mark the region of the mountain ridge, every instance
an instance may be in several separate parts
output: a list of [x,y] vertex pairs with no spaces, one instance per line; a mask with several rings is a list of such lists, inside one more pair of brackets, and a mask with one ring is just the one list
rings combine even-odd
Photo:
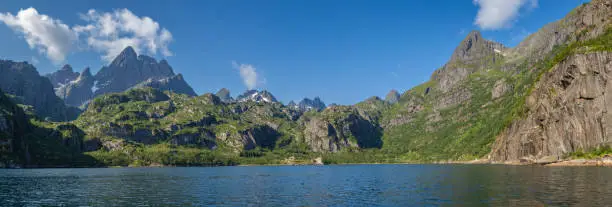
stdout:
[[[328,105],[319,110],[304,110],[295,102],[285,105],[281,103],[268,91],[249,90],[232,100],[228,89],[219,91],[216,95],[209,93],[194,97],[169,90],[159,90],[145,85],[122,91],[108,93],[95,97],[78,119],[63,127],[83,131],[72,133],[71,139],[87,143],[80,151],[107,166],[150,165],[186,165],[279,164],[288,159],[311,160],[320,156],[325,163],[373,163],[463,161],[481,159],[493,163],[537,163],[558,161],[571,153],[590,150],[610,145],[612,126],[609,121],[607,76],[612,69],[612,4],[604,0],[595,0],[577,8],[563,19],[552,23],[526,38],[523,42],[512,49],[486,39],[478,32],[471,32],[458,45],[446,64],[434,72],[429,81],[403,92],[391,91],[384,100],[375,96],[353,105]],[[137,64],[139,56],[128,49],[105,73],[111,74]],[[161,74],[175,73],[168,67],[151,67],[143,70],[154,70]],[[320,105],[309,99],[303,105]],[[143,57],[142,62],[155,62]]]

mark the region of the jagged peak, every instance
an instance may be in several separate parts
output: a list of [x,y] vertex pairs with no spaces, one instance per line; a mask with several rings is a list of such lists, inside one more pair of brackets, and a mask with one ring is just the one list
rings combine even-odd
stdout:
[[468,61],[479,58],[488,54],[495,52],[495,50],[501,51],[505,48],[502,44],[483,38],[481,32],[477,30],[473,30],[464,38],[456,48],[453,53],[451,57],[451,62],[460,61]]
[[138,60],[138,58],[137,54],[134,49],[130,46],[128,46],[118,55],[115,58],[112,62],[111,65],[121,65],[131,61],[129,60]]
[[121,56],[126,56],[133,57],[137,57],[137,53],[136,52],[132,46],[128,46],[118,55]]
[[88,67],[87,67],[80,73],[80,76],[90,77],[94,76],[91,74],[90,68]]
[[68,71],[73,72],[73,68],[70,66],[72,65],[66,64],[59,70],[64,71]]
[[217,93],[224,92],[230,93],[230,90],[226,88],[221,88],[220,91],[219,89]]
[[389,91],[385,98],[386,101],[390,103],[394,103],[398,101],[400,97],[400,94],[397,90],[393,89]]
[[248,90],[241,95],[240,94],[237,98],[238,102],[254,101],[257,102],[267,102],[271,103],[274,102],[278,102],[274,96],[269,91],[265,90],[260,91],[252,89],[253,90]]
[[146,55],[141,55],[143,54],[139,55],[138,56],[138,60],[145,62],[155,63],[156,64],[158,63],[156,59],[153,57]]

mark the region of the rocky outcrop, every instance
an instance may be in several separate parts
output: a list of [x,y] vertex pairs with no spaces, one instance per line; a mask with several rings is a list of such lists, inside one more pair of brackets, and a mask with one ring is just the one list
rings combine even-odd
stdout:
[[220,142],[222,142],[231,149],[232,149],[236,152],[247,150],[251,150],[255,149],[259,147],[261,148],[274,149],[277,141],[281,135],[278,131],[271,127],[266,125],[255,125],[243,130],[219,131],[216,135],[216,139]]
[[316,111],[320,111],[326,108],[325,104],[319,97],[315,97],[314,99],[305,98],[302,100],[297,104],[294,103],[296,102],[291,101],[287,106],[300,112],[304,112],[313,110]]
[[501,80],[496,81],[494,86],[491,92],[491,99],[495,99],[499,98],[511,90],[511,85],[507,83],[508,82],[504,79],[499,79]]
[[434,108],[437,109],[442,109],[454,106],[461,103],[468,101],[471,98],[472,94],[470,90],[466,88],[456,88],[456,89],[449,93],[447,93],[441,96],[438,101],[436,101]]
[[612,3],[608,0],[592,0],[590,3],[582,5],[570,12],[566,17],[559,21],[548,24],[522,41],[518,46],[509,51],[511,56],[525,58],[535,61],[544,58],[556,46],[564,44],[570,41],[580,41],[594,38],[604,33],[612,20]]
[[381,133],[379,128],[359,115],[356,110],[348,107],[339,106],[329,108],[324,111],[322,116],[317,116],[303,120],[303,124],[305,125],[304,136],[305,141],[314,152],[337,152],[344,149],[371,148],[378,148],[382,147]]
[[577,54],[570,57],[553,67],[551,71],[543,75],[541,81],[537,83],[532,93],[527,97],[526,104],[528,111],[525,117],[512,123],[498,138],[490,155],[491,159],[495,161],[510,161],[524,159],[536,160],[547,157],[561,158],[568,153],[580,150],[586,150],[603,145],[612,145],[612,103],[612,82],[609,78],[612,74],[612,53],[606,52],[599,52],[587,54]]
[[400,95],[398,91],[396,90],[391,90],[385,97],[385,101],[387,101],[389,103],[393,104],[398,102],[400,98]]
[[0,60],[0,82],[0,88],[6,93],[18,97],[22,102],[22,104],[33,106],[36,114],[42,118],[47,118],[56,121],[66,121],[76,118],[76,114],[70,114],[69,111],[62,100],[56,96],[53,90],[53,86],[48,78],[40,76],[35,67],[25,62],[17,62]]
[[12,103],[10,99],[6,96],[2,90],[0,90],[0,165],[9,165],[19,159],[18,157],[24,157],[23,151],[19,150],[24,143],[24,137],[29,128],[26,117],[22,110],[16,105]]
[[162,130],[158,129],[143,128],[139,128],[130,124],[124,124],[106,123],[102,125],[103,129],[102,131],[104,135],[122,139],[128,140],[145,144],[155,144],[162,140],[168,136],[166,132]]
[[70,65],[66,64],[60,69],[50,74],[45,75],[51,82],[52,83],[54,88],[56,89],[73,81],[79,76],[79,73],[73,71],[73,69]]
[[276,103],[278,102],[274,96],[269,92],[265,90],[263,91],[251,90],[249,90],[239,96],[235,99],[239,102],[250,102],[248,101],[255,102]]
[[219,90],[215,95],[220,98],[221,101],[225,103],[229,103],[233,102],[233,98],[231,96],[229,89],[225,88],[223,88]]
[[215,149],[217,146],[215,139],[216,140],[214,134],[206,130],[199,130],[201,131],[190,133],[186,133],[174,135],[171,137],[169,142],[174,145],[190,145],[200,147],[204,147],[210,149]]
[[158,79],[150,78],[145,81],[140,83],[133,87],[134,88],[150,87],[164,91],[171,91],[175,93],[184,94],[191,96],[197,96],[194,90],[187,84],[182,75],[183,74],[179,74],[174,76]]
[[57,96],[64,100],[65,103],[70,106],[79,107],[87,103],[92,98],[93,94],[96,90],[94,86],[96,81],[92,75],[88,67],[81,72],[77,78],[67,83],[61,85],[54,90]]
[[440,69],[436,70],[432,76],[432,80],[436,81],[438,89],[443,92],[447,92],[453,88],[458,83],[465,79],[468,75],[486,68],[489,69],[499,62],[503,60],[503,54],[506,49],[502,44],[484,39],[479,31],[471,31],[455,50],[449,62]]

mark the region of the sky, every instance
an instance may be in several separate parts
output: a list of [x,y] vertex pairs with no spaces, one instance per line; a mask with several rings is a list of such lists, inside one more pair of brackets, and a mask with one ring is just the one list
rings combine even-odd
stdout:
[[70,0],[55,1],[37,0],[3,0],[0,9],[0,58],[33,63],[41,74],[48,74],[69,63],[77,72],[89,66],[94,74],[126,46],[133,46],[138,53],[168,60],[176,73],[181,73],[198,94],[213,93],[222,88],[228,88],[234,97],[248,89],[268,90],[284,103],[319,96],[327,104],[353,104],[373,96],[383,97],[392,89],[403,92],[428,80],[433,71],[445,64],[456,47],[471,30],[480,30],[485,38],[499,42],[509,47],[515,46],[524,38],[548,23],[558,20],[586,0],[445,0],[441,1],[345,0],[272,0],[136,1],[116,0],[94,1]]

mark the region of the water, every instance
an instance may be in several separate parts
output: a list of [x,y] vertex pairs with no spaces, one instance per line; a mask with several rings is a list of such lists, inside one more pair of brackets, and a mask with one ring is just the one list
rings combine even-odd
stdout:
[[0,170],[0,206],[36,206],[45,205],[86,206],[273,206],[487,206],[604,206],[612,204],[612,168],[582,167],[556,167],[477,165],[342,165],[338,166],[274,166],[195,168],[118,168],[96,169],[32,169]]

